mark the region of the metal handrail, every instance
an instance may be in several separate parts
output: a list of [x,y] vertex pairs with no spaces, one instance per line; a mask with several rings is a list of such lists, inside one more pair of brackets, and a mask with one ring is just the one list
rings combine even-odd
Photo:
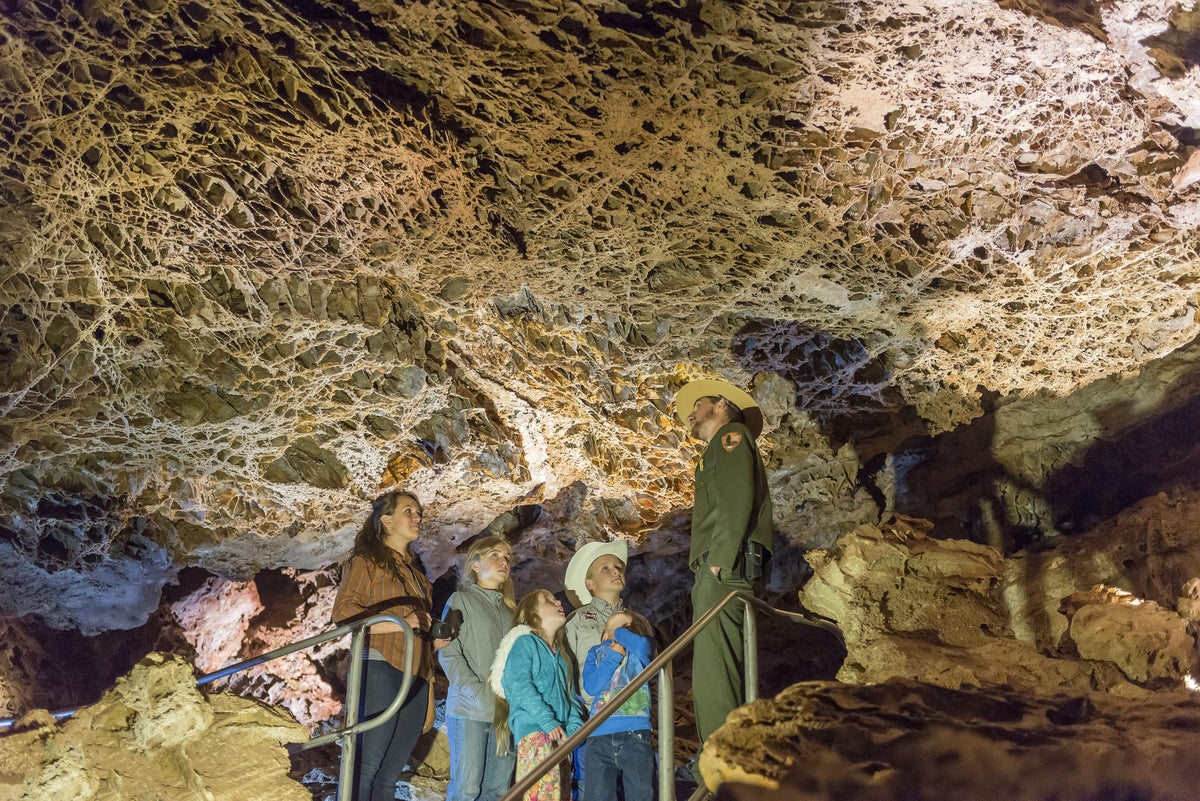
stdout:
[[[353,769],[356,745],[356,735],[382,725],[396,714],[406,699],[412,684],[415,636],[411,627],[404,619],[388,614],[376,614],[335,628],[204,675],[196,679],[196,686],[201,687],[236,673],[348,634],[352,635],[351,656],[347,680],[345,727],[310,739],[299,747],[305,750],[342,739],[342,752],[339,780],[338,799],[349,799],[353,790]],[[361,695],[363,657],[368,627],[382,622],[391,622],[399,625],[405,638],[405,652],[402,682],[396,696],[387,708],[375,716],[360,722],[358,718]],[[52,712],[54,719],[71,718],[76,709]],[[16,718],[0,718],[0,729],[9,728],[15,724]]]
[[538,781],[570,754],[658,672],[659,676],[658,710],[659,736],[658,796],[661,801],[674,797],[674,721],[672,659],[694,641],[699,632],[711,624],[725,607],[739,599],[745,602],[744,609],[745,698],[747,703],[758,698],[757,629],[753,614],[754,606],[774,615],[833,633],[844,645],[844,636],[834,622],[811,613],[799,613],[775,608],[745,590],[733,590],[711,608],[655,658],[595,715],[591,717],[573,734],[561,742],[536,769],[518,780],[500,801],[516,801]]

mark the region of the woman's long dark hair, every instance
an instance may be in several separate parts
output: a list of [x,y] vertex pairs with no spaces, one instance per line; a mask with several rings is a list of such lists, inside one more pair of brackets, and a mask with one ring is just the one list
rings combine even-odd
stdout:
[[[397,569],[393,550],[385,544],[387,533],[381,518],[393,514],[401,498],[408,498],[417,504],[418,510],[423,511],[420,501],[412,492],[397,489],[386,492],[375,498],[372,502],[371,512],[356,536],[352,553],[362,556],[395,573]],[[409,557],[416,559],[416,554],[410,543],[407,548]]]

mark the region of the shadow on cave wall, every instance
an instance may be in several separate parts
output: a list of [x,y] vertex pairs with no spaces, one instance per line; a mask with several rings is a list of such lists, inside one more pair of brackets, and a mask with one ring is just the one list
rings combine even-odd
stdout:
[[1062,533],[1083,532],[1147,497],[1172,488],[1200,488],[1200,395],[1160,412],[1141,423],[1121,428],[1118,421],[1132,417],[1134,413],[1115,405],[1092,413],[1119,433],[1094,443],[1078,460],[1050,475],[1041,488],[1025,487],[994,460],[991,452],[995,427],[994,397],[984,397],[985,415],[954,430],[932,437],[913,438],[903,443],[893,454],[897,512],[934,521],[934,536],[962,538],[995,546],[1008,554]]
[[873,355],[862,340],[838,338],[804,323],[786,320],[756,319],[743,326],[732,338],[731,348],[741,367],[749,373],[773,372],[790,381],[796,388],[796,407],[812,416],[835,451],[846,443],[852,443],[863,462],[891,450],[903,440],[926,432],[927,428],[914,407],[907,403],[891,381],[891,373],[882,355]]
[[1076,29],[1088,34],[1103,43],[1108,44],[1109,39],[1105,29],[1101,9],[1102,3],[1097,0],[998,0],[997,6],[1026,14],[1055,27]]
[[874,496],[882,513],[888,502],[879,486],[882,470],[891,469],[894,474],[896,512],[934,521],[933,535],[944,538],[963,538],[1000,547],[1024,545],[1038,535],[1036,521],[1012,520],[994,494],[1005,473],[991,454],[994,431],[993,395],[983,394],[983,416],[951,431],[931,437],[922,418],[892,384],[890,370],[883,355],[872,355],[862,340],[837,338],[810,326],[793,321],[757,319],[745,325],[732,339],[732,349],[743,369],[752,374],[767,371],[783,376],[796,387],[796,407],[810,415],[835,451],[848,442],[853,446],[860,462],[859,483]]
[[[1148,415],[1118,403],[1090,411],[1106,430],[1120,432],[1096,443],[1079,459],[1049,477],[1042,488],[1028,486],[1008,472],[993,456],[997,395],[981,390],[982,416],[951,431],[930,436],[921,418],[893,387],[886,360],[857,339],[840,339],[805,324],[792,321],[761,319],[748,323],[732,338],[731,349],[747,373],[774,372],[796,386],[796,406],[814,419],[833,449],[851,443],[860,461],[859,481],[884,509],[885,499],[879,487],[884,469],[893,473],[896,512],[933,521],[933,536],[965,539],[991,545],[1010,555],[1060,533],[1083,531],[1145,497],[1170,488],[1200,486],[1200,396],[1184,400],[1133,426],[1124,421]],[[1192,385],[1194,376],[1177,377],[1177,386]]]
[[1176,79],[1184,78],[1192,68],[1200,64],[1200,9],[1188,10],[1181,5],[1170,11],[1168,18],[1169,24],[1167,28],[1139,41],[1147,47],[1148,54],[1153,60],[1161,73],[1169,78]]
[[[25,635],[37,643],[40,651],[36,653],[24,653],[14,641],[9,643],[9,655],[15,670],[32,677],[29,700],[31,707],[53,710],[70,709],[95,703],[113,686],[117,678],[127,674],[140,660],[153,651],[170,652],[194,657],[194,651],[184,638],[180,629],[164,604],[144,624],[134,629],[110,631],[96,636],[86,636],[75,630],[66,631],[52,628],[30,617],[7,620],[3,627],[19,626]],[[19,714],[30,710],[20,709]]]
[[[892,454],[896,512],[934,522],[933,535],[942,538],[959,538],[990,545],[1005,553],[1017,550],[1041,538],[1051,526],[1030,514],[1016,515],[1012,504],[1001,497],[1000,486],[1015,486],[1002,465],[995,460],[992,451],[995,434],[995,395],[983,393],[981,397],[982,415],[971,422],[935,436],[922,436],[911,438],[900,444]],[[876,457],[865,472],[872,474],[883,469],[883,457]]]
[[[1085,530],[1145,498],[1172,488],[1200,489],[1200,395],[1162,412],[1150,419],[1127,428],[1112,438],[1097,441],[1076,464],[1069,465],[1051,476],[1046,483],[1045,494],[1054,507],[1057,526],[1065,530]],[[1115,417],[1124,414],[1118,407],[1110,407],[1101,414]]]

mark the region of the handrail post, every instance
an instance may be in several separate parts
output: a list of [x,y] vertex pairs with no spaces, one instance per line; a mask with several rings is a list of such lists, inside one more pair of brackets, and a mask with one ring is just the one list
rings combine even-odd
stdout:
[[667,660],[659,671],[658,704],[658,798],[662,801],[669,801],[674,798],[674,686],[672,660]]
[[[348,668],[345,715],[345,728],[353,727],[358,721],[361,702],[361,690],[363,667],[363,656],[368,626],[360,626],[354,630],[351,639],[350,660]],[[353,797],[354,783],[354,769],[356,754],[357,735],[352,734],[341,739],[341,762],[340,766],[337,797],[338,801],[347,801]]]
[[758,657],[756,620],[752,604],[743,602],[744,626],[744,695],[746,704],[758,699]]

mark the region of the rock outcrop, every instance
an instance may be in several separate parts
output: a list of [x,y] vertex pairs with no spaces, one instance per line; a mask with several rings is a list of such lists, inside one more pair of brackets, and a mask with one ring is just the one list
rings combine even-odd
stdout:
[[[848,656],[837,678],[849,684],[875,684],[897,676],[952,688],[1001,685],[1033,694],[1098,690],[1142,698],[1154,687],[1178,687],[1198,664],[1196,640],[1187,620],[1175,611],[1175,599],[1164,605],[1097,583],[1080,551],[1102,560],[1106,550],[1102,541],[1063,539],[1061,553],[1051,549],[1006,560],[993,548],[968,542],[927,538],[928,522],[899,518],[883,528],[863,527],[842,538],[834,550],[810,553],[815,575],[799,593],[803,606],[837,621],[845,634]],[[1031,574],[1027,562],[1036,557],[1043,570]],[[1170,547],[1145,557],[1148,562],[1171,552]],[[1124,529],[1121,541],[1130,542],[1134,533]],[[1185,591],[1181,580],[1176,599]]]
[[171,801],[189,801],[199,797],[231,801],[310,801],[312,795],[288,775],[290,764],[284,744],[307,741],[309,733],[288,716],[257,703],[223,693],[204,694],[196,688],[193,669],[183,660],[153,655],[142,661],[96,704],[79,710],[74,717],[57,726],[53,723],[0,738],[0,798],[13,801],[64,799],[130,801],[150,797]]
[[[1149,797],[1171,799],[1191,797],[1186,754],[1200,745],[1200,697],[1195,694],[1198,659],[1196,618],[1198,578],[1179,583],[1174,601],[1162,604],[1134,593],[1160,592],[1195,550],[1190,532],[1167,533],[1190,518],[1188,504],[1158,496],[1129,512],[1119,528],[1061,540],[1038,552],[1007,559],[990,546],[928,538],[929,522],[900,517],[879,528],[864,526],[841,538],[834,549],[808,554],[815,573],[799,595],[806,608],[837,620],[845,633],[848,655],[836,682],[805,682],[735,711],[706,744],[699,764],[710,787],[729,781],[726,798],[885,799]],[[1159,537],[1141,538],[1146,521],[1155,521]],[[1126,548],[1141,553],[1137,564],[1117,558]],[[1123,582],[1134,591],[1091,581]]]
[[1189,756],[1200,744],[1200,698],[1187,691],[1164,692],[1132,700],[1105,693],[1063,694],[1041,697],[1005,688],[959,690],[898,678],[871,687],[818,683],[796,685],[774,699],[755,702],[740,709],[708,740],[700,765],[710,783],[725,782],[718,799],[793,801],[879,801],[979,799],[1086,801],[1102,798],[1149,798],[1182,801],[1195,797]]

